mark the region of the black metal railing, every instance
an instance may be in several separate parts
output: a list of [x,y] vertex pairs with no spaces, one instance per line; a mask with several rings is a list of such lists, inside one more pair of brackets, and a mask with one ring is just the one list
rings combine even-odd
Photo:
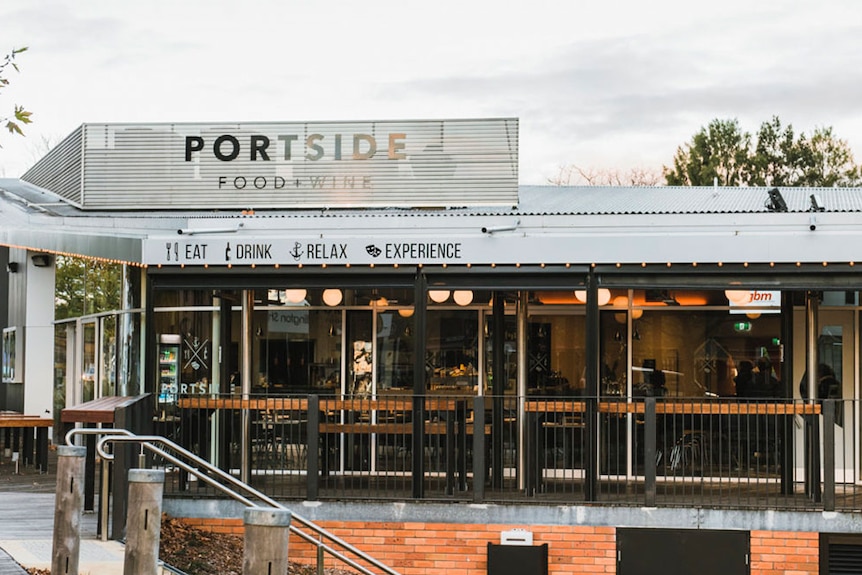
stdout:
[[[169,430],[180,444],[237,476],[246,473],[252,485],[276,499],[455,500],[734,508],[858,510],[862,502],[856,483],[859,472],[855,418],[857,411],[854,401],[744,400],[733,398],[610,398],[468,397],[387,395],[370,398],[300,396],[290,397],[181,397]],[[172,475],[165,492],[171,495],[207,496],[207,487],[192,485],[180,471]]]

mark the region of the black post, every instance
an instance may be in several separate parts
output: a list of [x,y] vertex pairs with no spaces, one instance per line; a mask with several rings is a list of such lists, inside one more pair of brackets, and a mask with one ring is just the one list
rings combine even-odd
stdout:
[[458,453],[457,461],[458,487],[460,491],[466,491],[467,487],[467,468],[466,464],[467,444],[466,422],[467,416],[467,402],[463,400],[456,401],[457,445],[456,449]]
[[823,416],[823,492],[822,497],[824,511],[835,511],[835,435],[834,431],[835,415],[835,410],[838,405],[843,409],[843,404],[833,399],[825,399],[822,404]]
[[426,360],[427,285],[427,279],[421,270],[417,270],[414,285],[414,358],[413,363],[414,371],[413,392],[412,451],[412,497],[421,500],[424,496],[424,478],[425,414],[424,403],[426,392]]
[[528,496],[534,495],[540,491],[542,482],[542,478],[541,455],[544,449],[541,424],[538,412],[531,411],[526,413],[525,435],[526,457],[525,484],[525,491]]
[[[86,434],[84,440],[86,449],[85,462],[84,485],[84,511],[94,511],[95,489],[95,469],[96,453],[95,455],[97,436],[92,434]],[[84,426],[90,428],[95,428],[97,424],[89,423]]]
[[[319,496],[320,454],[321,448],[319,428],[320,420],[320,404],[318,395],[309,395],[307,409],[307,475],[306,496],[309,501],[317,500]],[[323,457],[328,457],[325,451]],[[323,446],[325,450],[328,447]]]
[[34,461],[34,432],[35,428],[23,427],[21,428],[22,436],[22,448],[21,457],[24,465],[33,465]]
[[[505,321],[505,300],[503,292],[494,292],[492,314],[493,325],[492,336],[493,361],[492,402],[492,422],[491,435],[492,441],[491,452],[492,456],[491,483],[493,487],[498,488],[502,486],[503,478],[503,438],[504,428],[503,399],[508,378],[505,361],[505,342],[506,338]],[[482,435],[484,435],[484,420],[482,420]],[[475,425],[481,422],[477,419]]]
[[656,503],[656,434],[657,428],[656,405],[655,397],[645,397],[644,432],[644,463],[645,485],[645,506],[650,507],[654,507]]
[[600,370],[600,320],[598,304],[598,287],[595,275],[591,271],[586,280],[587,295],[586,312],[586,327],[587,335],[585,349],[586,374],[585,417],[585,443],[586,459],[584,463],[585,481],[585,500],[591,502],[597,500],[598,480],[598,405]]
[[[781,315],[781,373],[783,396],[791,401],[794,396],[794,382],[796,378],[792,372],[793,360],[793,333],[794,329],[793,312],[793,292],[782,292]],[[789,415],[780,416],[781,451],[780,488],[781,494],[787,495],[793,493],[794,453],[794,415]]]
[[473,460],[474,492],[473,499],[475,503],[480,503],[484,501],[485,489],[485,475],[486,471],[485,456],[485,438],[484,433],[485,405],[483,396],[478,396],[473,398],[473,409],[474,413],[473,430]]

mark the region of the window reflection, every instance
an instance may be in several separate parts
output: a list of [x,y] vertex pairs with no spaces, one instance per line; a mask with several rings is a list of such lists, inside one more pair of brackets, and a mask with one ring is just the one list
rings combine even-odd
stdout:
[[559,315],[543,314],[531,316],[528,323],[527,346],[528,351],[527,388],[528,394],[546,395],[581,395],[585,387],[585,315]]
[[426,366],[429,390],[451,393],[463,393],[472,394],[476,392],[478,380],[478,310],[447,310],[429,309],[427,316],[427,335]]
[[414,322],[412,314],[405,314],[403,310],[388,310],[378,314],[377,321],[377,372],[378,390],[382,392],[389,390],[398,391],[403,393],[412,391],[414,370],[413,361],[413,344]]
[[[679,397],[723,396],[775,396],[778,392],[776,382],[781,379],[780,315],[776,313],[745,314],[732,313],[725,300],[724,309],[692,309],[685,306],[647,307],[640,318],[632,321],[632,379],[633,393],[645,395],[669,395]],[[763,375],[753,384],[739,378],[740,370]],[[703,292],[680,292],[675,292],[676,300],[695,299]],[[702,297],[704,301],[717,299],[713,293]],[[623,332],[627,335],[626,326],[619,325]],[[656,387],[662,383],[665,389],[660,391]],[[736,380],[745,382],[738,386]]]

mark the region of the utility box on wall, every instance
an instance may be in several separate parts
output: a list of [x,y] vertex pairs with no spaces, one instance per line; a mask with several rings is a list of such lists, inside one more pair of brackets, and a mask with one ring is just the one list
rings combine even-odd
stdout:
[[532,533],[518,530],[501,533],[501,544],[488,543],[487,575],[548,575],[548,545],[544,544],[536,546],[532,545]]

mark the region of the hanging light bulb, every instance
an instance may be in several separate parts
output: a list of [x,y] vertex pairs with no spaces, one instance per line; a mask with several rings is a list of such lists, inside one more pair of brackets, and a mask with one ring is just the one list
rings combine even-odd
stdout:
[[429,290],[428,294],[431,300],[436,303],[443,303],[449,298],[450,292],[449,290]]
[[339,289],[330,288],[323,291],[322,298],[324,303],[329,306],[337,306],[342,302],[343,298],[343,292]]
[[609,289],[605,288],[599,288],[598,291],[598,305],[603,306],[609,303],[611,299],[611,293]]
[[750,296],[750,292],[746,290],[725,290],[725,295],[729,301],[731,303],[739,305],[744,303],[748,300]]
[[[610,300],[611,302],[611,291],[607,288],[599,288],[599,305],[607,305]],[[575,290],[575,299],[582,303],[586,303],[587,299],[587,290]]]
[[414,308],[410,307],[412,308],[403,308],[398,310],[398,314],[402,317],[407,318],[412,317],[414,314]]
[[285,297],[287,302],[296,304],[297,303],[301,303],[306,297],[307,293],[307,289],[289,289],[285,291]]
[[[603,306],[609,303],[611,299],[611,293],[609,289],[605,288],[600,288],[597,293],[598,297],[598,305]],[[581,302],[586,302],[587,296],[587,292],[584,290],[575,290],[574,294],[577,300]]]
[[473,302],[473,292],[470,290],[456,290],[453,294],[453,298],[456,304],[460,306],[466,306]]

